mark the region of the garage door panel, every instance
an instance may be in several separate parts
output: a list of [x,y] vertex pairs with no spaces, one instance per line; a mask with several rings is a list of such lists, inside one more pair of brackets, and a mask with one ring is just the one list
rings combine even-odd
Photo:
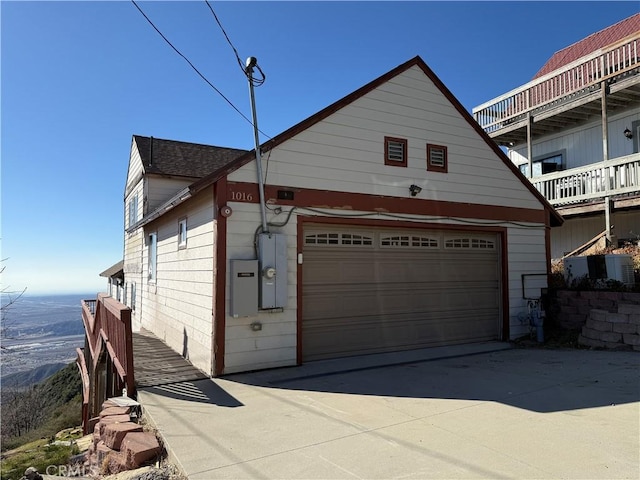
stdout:
[[377,318],[370,317],[354,318],[340,325],[340,332],[336,333],[336,323],[321,323],[310,325],[304,333],[313,337],[313,344],[303,341],[303,347],[308,350],[305,356],[307,361],[351,354],[359,354],[408,349],[450,344],[487,341],[495,338],[494,328],[487,329],[486,324],[495,321],[494,312],[476,312],[476,322],[470,322],[465,315],[454,315],[446,316],[440,313],[434,313],[428,317],[423,316],[399,317],[385,315]]
[[317,291],[305,296],[304,306],[305,322],[320,318],[337,318],[368,315],[373,316],[387,314],[399,314],[408,315],[429,312],[440,313],[465,309],[472,311],[478,309],[490,309],[494,312],[499,296],[496,289],[468,282],[447,287],[424,290],[422,286],[405,286],[401,288],[363,289],[344,291],[337,294],[328,289],[313,289]]
[[338,227],[315,234],[311,227],[312,243],[330,237],[332,245],[313,243],[304,246],[302,334],[303,359],[308,360],[363,353],[368,353],[497,339],[500,331],[501,280],[498,243],[496,234],[425,231],[395,233],[386,229],[367,229],[367,245],[353,245],[354,228]]

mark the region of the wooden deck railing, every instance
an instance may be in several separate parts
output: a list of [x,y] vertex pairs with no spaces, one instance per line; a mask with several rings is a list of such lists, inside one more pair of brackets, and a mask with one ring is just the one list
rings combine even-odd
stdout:
[[473,109],[473,115],[481,127],[489,134],[496,133],[502,128],[524,119],[529,112],[561,103],[589,93],[598,89],[601,82],[625,74],[638,73],[640,68],[640,31],[623,40],[575,61],[559,69],[549,73],[503,95],[487,102]]
[[[79,350],[77,363],[82,375],[83,385],[83,426],[90,415],[97,410],[105,399],[100,397],[120,395],[126,387],[128,397],[136,397],[133,364],[133,352],[131,318],[131,309],[106,294],[99,294],[96,300],[82,300],[82,317],[85,329],[85,351]],[[106,376],[106,385],[100,377],[104,372]],[[88,413],[85,413],[85,400]]]
[[83,429],[85,434],[89,433],[88,429],[90,414],[91,386],[89,374],[85,359],[85,353],[82,349],[78,348],[76,349],[77,357],[76,362],[80,373],[83,391],[82,406],[82,421]]
[[533,184],[553,206],[559,206],[602,198],[607,196],[640,193],[640,153],[631,155],[604,162],[597,163],[564,171],[547,174],[531,179]]

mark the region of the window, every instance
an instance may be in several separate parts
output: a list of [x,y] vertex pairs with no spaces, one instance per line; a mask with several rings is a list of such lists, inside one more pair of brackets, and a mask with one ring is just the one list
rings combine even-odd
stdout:
[[157,277],[157,273],[156,269],[157,265],[157,233],[153,233],[149,234],[148,241],[148,278],[150,282],[155,282]]
[[407,140],[398,138],[385,137],[385,165],[389,165],[403,167],[407,167]]
[[491,240],[482,239],[476,238],[453,238],[451,239],[447,239],[445,243],[445,249],[466,249],[487,250],[491,250],[495,249],[495,242]]
[[332,245],[355,246],[373,246],[373,234],[337,233],[330,232],[332,233],[324,233],[310,234],[305,236],[305,245],[323,245],[328,246]]
[[134,281],[131,285],[131,308],[134,312],[135,311],[136,301],[136,284]]
[[188,219],[184,218],[179,220],[178,227],[178,249],[182,249],[186,248],[187,244],[187,220]]
[[136,193],[129,202],[128,207],[128,220],[127,227],[131,227],[133,225],[137,222],[138,202],[138,196]]
[[408,235],[398,235],[380,236],[380,247],[393,247],[426,248],[438,248],[438,240],[433,238],[406,234]]
[[[546,156],[535,159],[532,164],[533,166],[533,177],[536,177],[545,174],[563,170],[564,158],[564,152],[558,152]],[[526,163],[518,166],[520,170],[525,176],[529,177],[529,164]]]
[[447,147],[439,145],[431,144],[427,144],[427,170],[437,172],[444,173],[448,173],[448,168]]
[[128,283],[125,283],[124,286],[123,294],[123,298],[122,303],[125,305],[127,305],[127,299]]

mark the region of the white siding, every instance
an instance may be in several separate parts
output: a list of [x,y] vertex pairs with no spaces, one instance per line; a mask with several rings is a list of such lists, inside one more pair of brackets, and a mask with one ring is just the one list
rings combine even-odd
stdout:
[[[598,116],[593,121],[587,124],[539,139],[534,140],[532,147],[532,154],[534,159],[553,152],[566,151],[565,169],[575,168],[603,161],[602,123]],[[608,126],[609,144],[609,158],[611,159],[633,154],[633,142],[623,135],[624,128],[631,128],[632,122],[640,119],[640,112],[629,112],[610,117]],[[510,154],[510,158],[517,165],[528,163],[527,154],[527,145],[517,145]]]
[[[510,338],[514,339],[529,333],[529,326],[527,322],[522,320],[527,311],[527,304],[523,296],[531,298],[539,298],[541,293],[539,289],[547,286],[547,280],[546,276],[547,270],[545,248],[545,229],[538,226],[533,225],[529,228],[523,226],[511,227],[508,231],[508,246],[509,308]],[[527,275],[525,279],[525,289],[523,293],[523,275]]]
[[[157,276],[155,284],[147,280],[148,262],[147,247],[143,248],[143,269],[145,273],[144,284],[138,287],[138,294],[142,299],[142,327],[151,331],[176,351],[186,357],[198,368],[208,374],[212,374],[212,317],[214,282],[213,255],[215,251],[213,205],[211,193],[208,189],[192,199],[187,205],[179,206],[145,228],[145,238],[152,232],[157,232]],[[187,217],[187,249],[178,249],[178,221]]]
[[[142,228],[138,228],[137,230],[131,233],[124,232],[124,282],[128,290],[127,295],[127,305],[132,308],[132,328],[136,331],[140,329],[141,323],[141,315],[140,286],[142,285],[143,277],[142,259],[144,243],[144,233]],[[131,185],[129,195],[125,198],[124,207],[124,227],[128,226],[129,203],[134,196],[138,194],[138,207],[137,216],[138,220],[142,218],[143,199],[143,186],[144,182],[141,178],[137,185]],[[130,299],[131,285],[135,283],[136,287],[136,305],[133,305]]]
[[165,202],[174,196],[181,190],[192,184],[195,179],[169,178],[160,177],[155,175],[148,175],[146,178],[147,180],[145,214],[152,212]]
[[[488,205],[504,205],[542,210],[541,204],[460,115],[419,67],[413,67],[287,141],[265,155],[265,163],[269,162],[267,184],[401,197],[406,197],[409,185],[416,184],[422,187],[421,198]],[[400,137],[408,139],[408,168],[383,165],[384,136]],[[426,172],[426,143],[448,146],[448,173]],[[256,182],[255,163],[250,163],[228,176],[231,181]]]
[[[266,313],[253,317],[234,318],[228,315],[230,300],[230,285],[227,283],[226,298],[225,373],[230,373],[256,369],[296,365],[296,341],[297,321],[296,296],[297,274],[296,216],[294,213],[286,227],[269,229],[274,233],[287,233],[288,266],[287,270],[288,284],[288,305],[282,313]],[[261,223],[259,205],[230,202],[228,205],[234,210],[227,224],[227,259],[256,259],[253,241],[256,229]],[[251,331],[250,324],[255,321],[262,322],[262,331]],[[280,223],[284,218],[284,214],[276,217],[270,214],[268,219]]]
[[[288,305],[282,313],[260,313],[255,317],[235,318],[229,317],[230,290],[227,284],[226,301],[225,374],[255,369],[292,365],[296,364],[297,281],[297,214],[318,215],[299,207],[285,227],[271,228],[272,233],[283,233],[288,235],[288,266],[287,270],[289,297]],[[507,228],[508,272],[509,279],[508,292],[510,308],[509,315],[511,339],[528,333],[528,327],[521,324],[518,314],[526,309],[526,301],[522,299],[521,274],[546,273],[545,236],[545,225],[479,221],[477,226],[497,226]],[[227,259],[256,259],[253,243],[254,234],[261,221],[259,205],[229,202],[234,214],[228,219],[227,234]],[[418,222],[426,222],[447,225],[469,225],[469,218],[460,220],[411,215],[403,215],[402,219]],[[290,208],[284,205],[282,214],[276,216],[269,212],[267,218],[269,222],[278,223],[284,221]],[[392,215],[370,213],[370,219],[389,220],[402,220]],[[262,323],[262,331],[252,331],[250,324],[257,321]],[[536,278],[536,284],[541,287],[546,285],[546,277],[542,282]],[[327,212],[339,218],[340,211]],[[355,215],[366,213],[354,211],[348,213]]]
[[129,192],[131,188],[139,182],[143,174],[143,167],[141,158],[138,150],[136,145],[134,141],[132,141],[132,146],[130,154],[130,158],[128,167],[127,178],[125,186],[125,195]]
[[[564,224],[560,227],[552,229],[551,234],[551,240],[552,246],[551,257],[557,259],[579,247],[605,230],[605,223],[604,212],[596,216],[572,218],[565,219]],[[611,216],[611,223],[613,226],[612,234],[618,239],[630,239],[640,240],[640,211],[629,211],[627,212],[614,212]]]

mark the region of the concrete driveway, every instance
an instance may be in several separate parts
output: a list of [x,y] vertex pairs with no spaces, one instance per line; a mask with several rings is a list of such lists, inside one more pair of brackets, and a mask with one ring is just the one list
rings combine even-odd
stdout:
[[170,452],[191,479],[302,479],[481,478],[485,479],[640,478],[640,355],[636,352],[611,352],[576,350],[512,349],[497,343],[368,356],[314,363],[298,367],[142,388],[138,396],[148,417],[158,426]]

